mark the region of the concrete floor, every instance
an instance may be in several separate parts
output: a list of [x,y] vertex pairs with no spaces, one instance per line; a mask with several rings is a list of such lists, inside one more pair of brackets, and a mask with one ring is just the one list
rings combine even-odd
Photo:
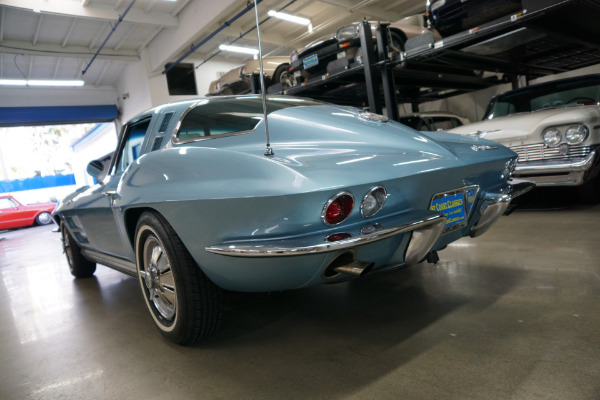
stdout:
[[517,211],[505,217],[485,235],[476,239],[463,239],[442,252],[438,265],[423,264],[388,274],[373,275],[362,280],[283,293],[226,295],[226,313],[218,335],[201,347],[183,348],[165,341],[155,329],[134,279],[101,266],[93,279],[73,280],[61,250],[59,234],[44,226],[0,233],[0,361],[0,400],[27,399],[486,399],[600,400],[600,206],[576,205],[563,209],[547,211]]

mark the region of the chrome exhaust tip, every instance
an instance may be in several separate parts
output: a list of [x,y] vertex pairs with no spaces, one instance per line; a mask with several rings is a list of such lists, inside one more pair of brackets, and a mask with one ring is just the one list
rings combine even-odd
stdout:
[[359,277],[364,275],[370,271],[373,267],[375,263],[369,263],[358,260],[356,260],[354,252],[349,251],[339,255],[328,265],[323,274],[323,278],[331,278],[343,274]]

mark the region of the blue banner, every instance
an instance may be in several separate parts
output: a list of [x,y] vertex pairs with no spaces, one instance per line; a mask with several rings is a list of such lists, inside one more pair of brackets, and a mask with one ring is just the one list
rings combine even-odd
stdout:
[[38,176],[20,180],[4,181],[0,181],[0,193],[9,192],[15,192],[61,186],[74,185],[76,184],[74,174],[66,174],[68,175]]

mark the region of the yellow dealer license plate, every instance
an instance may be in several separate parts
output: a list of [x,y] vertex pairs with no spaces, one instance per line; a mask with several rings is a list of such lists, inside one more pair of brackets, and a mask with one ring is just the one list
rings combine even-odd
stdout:
[[477,195],[478,186],[471,186],[434,195],[430,205],[430,210],[442,213],[446,218],[446,225],[443,233],[445,233],[459,229],[467,225],[469,214]]

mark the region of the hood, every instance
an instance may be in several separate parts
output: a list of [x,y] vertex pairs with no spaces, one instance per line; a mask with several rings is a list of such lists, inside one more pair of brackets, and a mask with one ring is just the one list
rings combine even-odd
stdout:
[[299,55],[304,54],[308,50],[316,51],[319,48],[326,45],[337,42],[337,40],[335,37],[335,33],[331,33],[320,37],[317,39],[309,43],[303,47],[293,50],[291,58],[293,62]]
[[587,122],[591,120],[596,121],[600,120],[600,107],[595,105],[587,106],[580,106],[575,106],[551,108],[531,112],[514,114],[469,124],[451,129],[449,132],[476,136],[503,143],[507,143],[517,141],[526,141],[531,138],[536,142],[540,142],[539,136],[544,129],[551,126],[564,125]]

